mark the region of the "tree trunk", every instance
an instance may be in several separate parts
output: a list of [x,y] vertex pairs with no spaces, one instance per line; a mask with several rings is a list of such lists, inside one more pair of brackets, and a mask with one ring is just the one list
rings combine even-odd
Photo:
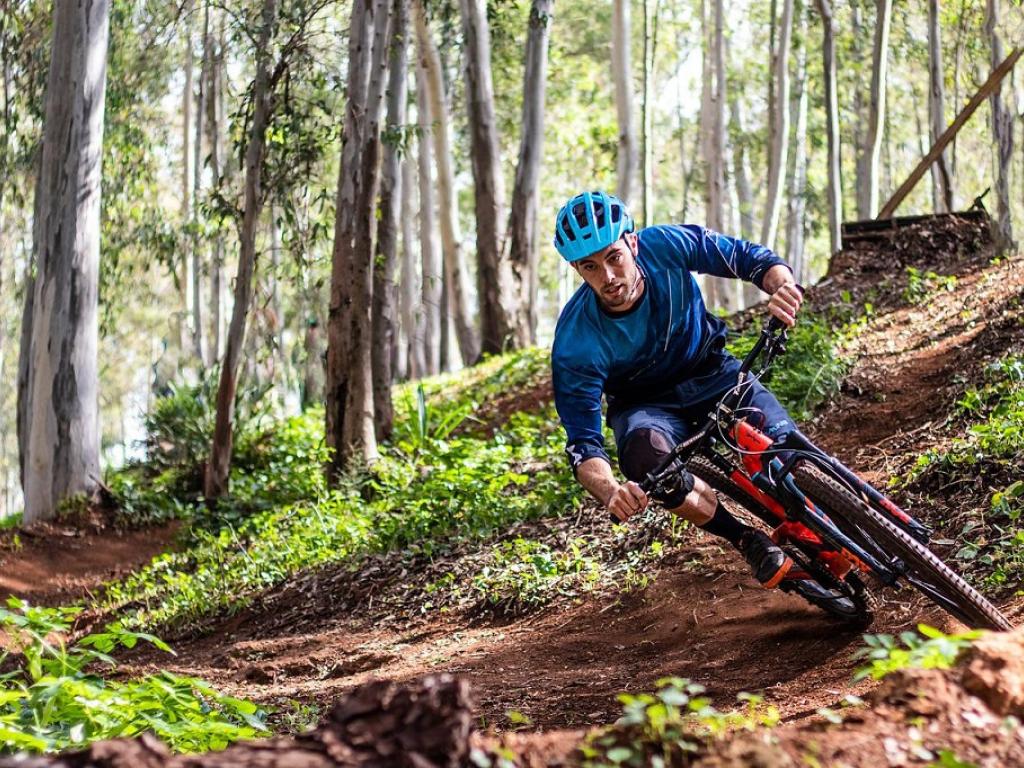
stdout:
[[465,52],[466,98],[470,128],[470,150],[474,183],[477,256],[477,287],[481,333],[481,353],[499,354],[508,346],[520,346],[516,325],[518,290],[511,284],[513,279],[509,261],[505,256],[500,228],[505,220],[506,210],[505,189],[501,163],[498,132],[495,115],[490,53],[490,34],[487,18],[486,0],[460,0]]
[[424,113],[422,120],[432,126],[433,146],[438,175],[439,211],[445,278],[448,289],[448,302],[455,324],[459,350],[463,360],[468,363],[476,359],[479,353],[479,344],[469,311],[470,290],[458,223],[457,204],[454,193],[454,176],[451,165],[452,157],[449,141],[449,116],[443,88],[440,57],[430,33],[422,0],[413,0],[413,11],[416,25],[418,50],[421,64],[425,71],[426,90],[429,104],[429,115]]
[[[207,70],[206,90],[208,95],[206,102],[206,121],[212,183],[216,190],[222,189],[225,182],[227,160],[224,149],[224,137],[226,121],[224,58],[225,36],[223,17],[218,19],[218,32],[216,41],[209,29],[204,46],[209,53],[210,61]],[[211,362],[219,361],[222,353],[224,332],[223,323],[223,308],[224,236],[219,227],[213,238],[213,259],[210,292],[211,319],[209,353]]]
[[[702,24],[704,35],[704,48],[701,111],[700,120],[705,172],[705,225],[716,231],[725,230],[724,213],[725,181],[724,176],[724,92],[723,35],[720,0],[702,0]],[[708,1],[715,3],[709,11]]]
[[807,133],[808,105],[807,82],[807,11],[801,4],[799,25],[800,31],[800,46],[797,52],[796,77],[794,92],[790,107],[795,125],[793,140],[794,144],[792,174],[790,178],[787,207],[786,258],[799,284],[807,280],[804,250],[807,167]]
[[31,328],[27,456],[24,471],[25,525],[54,517],[61,501],[78,494],[92,495],[100,481],[100,442],[97,363],[101,161],[110,3],[106,0],[89,3],[58,3],[54,7],[51,58],[47,87],[34,221],[35,273]]
[[337,195],[335,233],[332,260],[331,300],[328,326],[326,436],[333,453],[327,477],[333,483],[356,456],[369,465],[378,457],[374,415],[371,348],[372,272],[375,235],[375,203],[379,185],[380,123],[388,45],[388,14],[386,0],[356,0],[352,7],[349,46],[348,90]]
[[532,0],[526,46],[522,114],[522,128],[509,223],[510,262],[518,295],[515,305],[519,313],[514,323],[516,332],[513,346],[522,347],[536,343],[536,298],[539,288],[538,265],[539,256],[538,224],[539,187],[543,150],[549,30],[554,0]]
[[652,0],[642,0],[643,18],[642,32],[643,48],[641,122],[641,189],[642,205],[640,227],[646,227],[654,222],[651,215],[652,201],[652,181],[653,149],[651,140],[653,107],[653,54],[654,46],[652,38],[656,33],[653,28],[652,15],[657,18],[657,2],[652,12],[651,5]]
[[[940,0],[928,0],[928,21],[929,73],[930,87],[929,91],[930,141],[933,146],[946,128],[944,101],[944,75],[941,40],[940,11]],[[953,208],[952,195],[952,184],[947,164],[946,154],[944,151],[931,167],[933,207],[936,213],[950,212]]]
[[770,88],[772,92],[773,119],[770,125],[770,131],[766,201],[762,223],[761,242],[770,249],[774,249],[777,236],[789,142],[789,58],[792,30],[793,0],[783,0],[783,10],[779,21],[777,45],[773,53]]
[[424,362],[423,375],[433,375],[439,373],[441,364],[441,352],[440,347],[444,317],[441,310],[441,296],[443,288],[443,265],[441,261],[441,253],[437,246],[434,224],[435,217],[434,190],[431,174],[433,163],[431,142],[428,138],[431,123],[425,68],[417,64],[417,101],[419,132],[417,142],[419,209],[419,239],[421,259],[421,301],[423,320],[423,348]]
[[197,107],[195,119],[193,155],[193,180],[190,245],[192,260],[192,353],[201,366],[206,365],[205,332],[203,318],[202,283],[202,261],[198,231],[199,225],[198,205],[200,197],[202,170],[203,125],[208,95],[207,82],[209,78],[210,61],[209,4],[205,1],[203,21],[203,56],[199,81]]
[[822,46],[824,93],[826,116],[828,184],[827,186],[830,242],[831,253],[837,253],[841,248],[841,225],[843,217],[843,201],[842,197],[840,143],[835,46],[836,25],[830,0],[816,0],[823,27],[823,42]]
[[426,369],[424,335],[424,308],[422,304],[422,286],[419,272],[416,265],[416,242],[413,230],[414,204],[413,191],[415,182],[412,158],[407,153],[402,159],[401,206],[402,248],[402,278],[400,284],[402,299],[402,324],[405,330],[406,345],[407,377],[411,379],[419,379],[426,375]]
[[[741,140],[733,148],[733,177],[735,182],[738,204],[739,224],[741,236],[745,239],[750,240],[754,239],[754,198],[750,180],[749,160],[746,151],[745,143]],[[745,123],[741,109],[739,96],[735,93],[730,93],[729,97],[730,109],[730,116],[735,134],[740,137],[745,137]]]
[[240,354],[244,343],[246,321],[252,294],[252,282],[256,257],[256,233],[263,205],[261,173],[264,160],[266,131],[271,109],[269,85],[270,45],[272,31],[276,23],[277,7],[276,0],[263,0],[262,19],[256,56],[256,71],[253,86],[253,114],[245,154],[244,207],[240,232],[240,253],[234,291],[234,304],[227,337],[217,396],[214,434],[204,480],[204,495],[208,503],[214,502],[228,490],[232,445],[232,424]]
[[[193,55],[192,38],[194,5],[192,0],[185,0],[183,11],[186,19],[185,28],[184,76],[185,82],[182,97],[182,170],[181,185],[182,225],[184,230],[190,224],[192,217],[192,202],[191,195],[192,175],[191,171],[192,155],[192,103],[194,98]],[[180,311],[177,343],[182,351],[190,349],[189,329],[190,315],[190,292],[193,278],[191,256],[192,238],[188,235],[187,228],[181,242],[182,246],[180,275],[178,279],[180,295]]]
[[[994,238],[996,246],[1000,251],[1013,248],[1013,238],[1010,203],[1009,180],[1013,151],[1013,118],[1002,99],[1002,87],[999,83],[990,97],[990,104],[993,146],[993,155],[996,201],[996,217],[994,223]],[[1005,57],[998,30],[1000,18],[1000,0],[987,0],[987,8],[985,30],[989,37],[991,69],[995,70]]]
[[613,7],[611,57],[619,136],[617,158],[617,196],[628,204],[635,182],[638,154],[634,123],[632,100],[633,86],[631,70],[631,45],[630,0],[614,0]]
[[373,395],[377,440],[385,440],[391,436],[394,420],[391,387],[394,376],[391,363],[395,347],[395,305],[397,288],[395,274],[398,263],[399,219],[402,191],[401,160],[399,149],[399,133],[406,121],[408,0],[393,0],[393,26],[388,75],[386,133],[391,138],[385,145],[380,191],[378,238],[373,270],[372,344]]
[[879,166],[886,115],[886,96],[888,41],[891,22],[891,0],[875,0],[876,11],[872,66],[872,74],[867,131],[860,152],[861,159],[858,165],[857,201],[859,218],[868,219],[875,216],[879,207]]

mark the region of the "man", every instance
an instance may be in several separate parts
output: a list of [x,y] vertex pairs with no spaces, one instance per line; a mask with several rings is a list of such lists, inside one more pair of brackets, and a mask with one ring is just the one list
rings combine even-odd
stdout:
[[[578,481],[622,522],[646,508],[650,500],[637,483],[707,416],[723,394],[736,384],[739,361],[724,350],[726,325],[707,310],[692,272],[749,280],[770,295],[769,312],[791,328],[801,304],[802,292],[785,262],[767,248],[691,225],[647,227],[638,233],[623,201],[602,192],[587,192],[570,199],[557,214],[554,245],[585,281],[565,306],[557,323],[552,358],[556,408],[567,434],[567,453]],[[710,533],[726,539],[743,554],[762,586],[776,587],[793,563],[766,534],[739,521],[721,505],[711,487],[684,470],[680,487],[657,499],[669,510]],[[795,426],[775,397],[755,380],[741,404],[758,412],[760,428],[778,441]],[[608,398],[607,422],[612,429],[625,482],[617,481],[603,446],[601,394]]]

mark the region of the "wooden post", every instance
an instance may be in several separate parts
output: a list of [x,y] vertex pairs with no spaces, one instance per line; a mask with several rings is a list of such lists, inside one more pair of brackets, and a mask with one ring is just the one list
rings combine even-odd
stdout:
[[883,207],[876,218],[881,219],[891,218],[894,212],[941,153],[976,110],[1012,69],[1024,52],[1024,47],[1018,47],[1013,50],[993,72],[936,142],[928,153],[915,168],[906,180]]

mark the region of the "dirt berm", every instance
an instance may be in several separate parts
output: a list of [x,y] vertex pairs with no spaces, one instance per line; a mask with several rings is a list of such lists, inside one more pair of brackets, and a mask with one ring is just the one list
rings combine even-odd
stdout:
[[[1024,714],[1024,630],[1011,634],[989,634],[978,641],[952,670],[905,670],[891,675],[858,706],[845,710],[839,723],[806,723],[723,736],[672,764],[679,766],[784,768],[810,765],[864,767],[928,765],[1024,766],[1024,735],[1019,720]],[[84,752],[28,760],[0,759],[0,768],[55,766],[67,768],[207,768],[245,765],[266,768],[326,768],[335,766],[433,768],[470,765],[470,750],[477,749],[477,760],[498,747],[527,766],[571,766],[579,763],[573,745],[583,733],[576,731],[554,739],[552,734],[512,734],[501,741],[473,732],[474,716],[468,682],[443,674],[402,685],[385,682],[367,683],[343,698],[314,732],[295,738],[236,744],[223,752],[192,756],[172,756],[161,743],[150,737],[96,743]],[[651,755],[661,753],[660,746],[651,744]]]

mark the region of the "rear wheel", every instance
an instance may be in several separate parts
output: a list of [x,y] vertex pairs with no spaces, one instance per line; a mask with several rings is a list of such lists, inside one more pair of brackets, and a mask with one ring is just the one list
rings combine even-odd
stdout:
[[836,518],[836,523],[871,550],[885,552],[887,560],[899,559],[902,563],[894,563],[894,570],[904,571],[904,578],[936,604],[971,627],[1007,631],[1014,628],[997,608],[925,546],[880,513],[863,502],[836,480],[808,462],[801,462],[793,468],[793,478],[800,489],[828,514]]

